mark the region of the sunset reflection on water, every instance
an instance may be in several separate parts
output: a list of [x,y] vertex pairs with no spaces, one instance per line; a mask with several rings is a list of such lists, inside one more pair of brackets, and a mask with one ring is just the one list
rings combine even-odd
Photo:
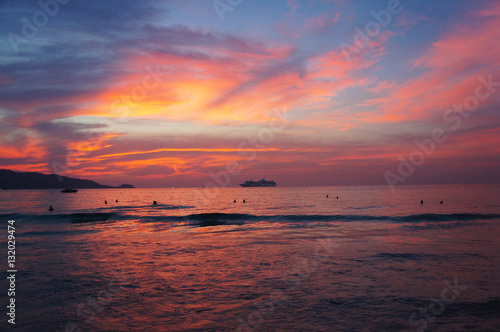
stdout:
[[[342,196],[346,202],[340,203],[325,200],[324,189],[288,189],[290,200],[303,201],[302,208],[279,208],[282,191],[269,192],[265,199],[247,191],[247,205],[232,203],[235,189],[230,189],[208,208],[191,207],[187,194],[172,195],[166,205],[161,198],[157,207],[140,201],[131,207],[129,200],[140,196],[145,201],[159,194],[133,191],[120,197],[118,205],[89,209],[90,201],[97,202],[118,192],[91,192],[58,201],[58,214],[15,214],[19,228],[19,267],[22,284],[19,293],[21,326],[41,329],[114,331],[145,330],[173,331],[198,330],[304,330],[314,326],[314,330],[414,329],[409,317],[441,294],[445,281],[457,279],[468,287],[453,304],[447,305],[445,312],[429,324],[461,327],[460,315],[466,315],[468,323],[487,328],[496,324],[494,319],[483,320],[473,313],[478,311],[488,317],[494,313],[499,289],[497,264],[500,253],[497,242],[499,226],[498,207],[481,197],[469,203],[478,206],[475,210],[461,201],[454,203],[448,196],[446,208],[453,214],[442,213],[440,203],[421,207],[416,195],[441,196],[430,189],[392,201],[395,208],[385,207],[385,217],[375,214],[381,207],[373,205],[373,190],[359,190],[350,196],[346,191]],[[204,227],[198,226],[204,221],[218,219],[226,224]],[[49,195],[41,195],[32,210],[54,198]],[[60,205],[66,203],[72,214],[64,214]],[[315,204],[323,214],[310,214]],[[351,206],[351,214],[343,212],[343,206]],[[480,210],[491,214],[476,214]]]

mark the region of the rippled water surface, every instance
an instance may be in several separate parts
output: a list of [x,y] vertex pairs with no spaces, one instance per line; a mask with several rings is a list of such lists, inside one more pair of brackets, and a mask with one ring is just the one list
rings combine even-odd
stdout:
[[16,220],[17,302],[16,331],[287,331],[417,331],[425,329],[432,331],[467,330],[497,331],[500,324],[500,186],[467,186],[406,186],[392,191],[386,187],[362,187],[117,189],[81,190],[75,194],[62,194],[58,190],[32,191],[0,191],[0,213],[5,232],[8,220]]

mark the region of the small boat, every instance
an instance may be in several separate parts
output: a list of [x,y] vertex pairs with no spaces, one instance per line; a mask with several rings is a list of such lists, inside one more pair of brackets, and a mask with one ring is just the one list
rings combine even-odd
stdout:
[[78,190],[77,189],[67,188],[62,190],[61,189],[61,193],[76,193]]
[[240,186],[245,187],[274,187],[276,186],[276,182],[272,181],[273,180],[269,181],[264,178],[258,181],[249,180],[251,181],[246,181],[242,184],[240,184]]

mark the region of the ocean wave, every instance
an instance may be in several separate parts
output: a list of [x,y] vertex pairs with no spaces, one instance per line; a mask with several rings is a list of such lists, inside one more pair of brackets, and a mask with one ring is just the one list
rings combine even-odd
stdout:
[[500,214],[457,213],[449,214],[419,214],[404,216],[383,216],[361,215],[260,215],[229,213],[205,213],[193,214],[182,216],[154,216],[134,215],[128,213],[124,214],[117,212],[91,212],[87,213],[83,212],[82,213],[60,214],[46,214],[34,215],[8,214],[0,215],[4,219],[15,219],[32,220],[42,222],[65,222],[80,223],[110,221],[131,220],[138,220],[144,222],[169,222],[185,224],[198,224],[201,222],[208,222],[217,220],[221,222],[239,224],[262,221],[273,222],[293,223],[316,222],[343,222],[372,221],[387,222],[407,224],[416,224],[430,222],[434,224],[442,222],[462,222],[470,221],[500,219]]
[[418,261],[427,259],[432,260],[438,260],[442,258],[442,256],[433,254],[425,254],[419,253],[421,254],[413,253],[380,253],[375,255],[374,256],[374,257],[379,258],[386,260],[403,261]]
[[108,221],[111,217],[115,215],[114,213],[76,213],[68,215],[73,223],[97,222]]
[[4,219],[5,218],[30,222],[32,221],[45,223],[46,222],[66,222],[79,223],[92,222],[107,221],[114,216],[118,216],[118,214],[112,213],[73,213],[69,214],[50,214],[28,215],[18,214],[0,215],[0,218]]
[[401,217],[393,217],[397,221],[410,222],[417,221],[415,222],[426,221],[464,221],[481,220],[496,219],[500,218],[500,214],[490,214],[468,213],[454,213],[452,214],[420,214],[412,215]]

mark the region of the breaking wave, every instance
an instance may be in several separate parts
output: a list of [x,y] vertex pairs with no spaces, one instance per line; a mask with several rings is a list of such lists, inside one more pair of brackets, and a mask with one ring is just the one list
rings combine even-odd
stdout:
[[122,220],[138,220],[142,222],[178,223],[187,224],[196,224],[209,221],[217,220],[222,222],[238,224],[262,221],[272,222],[295,223],[318,222],[342,222],[373,221],[409,224],[415,224],[431,222],[435,223],[446,222],[465,222],[470,221],[500,219],[500,214],[457,213],[451,214],[419,214],[404,216],[383,216],[361,215],[260,215],[229,213],[209,213],[191,214],[183,216],[143,216],[126,213],[122,214],[118,212],[100,213],[92,213],[50,214],[31,215],[15,214],[6,214],[0,215],[4,219],[21,219],[26,221],[49,222],[65,222],[78,223],[119,221]]

